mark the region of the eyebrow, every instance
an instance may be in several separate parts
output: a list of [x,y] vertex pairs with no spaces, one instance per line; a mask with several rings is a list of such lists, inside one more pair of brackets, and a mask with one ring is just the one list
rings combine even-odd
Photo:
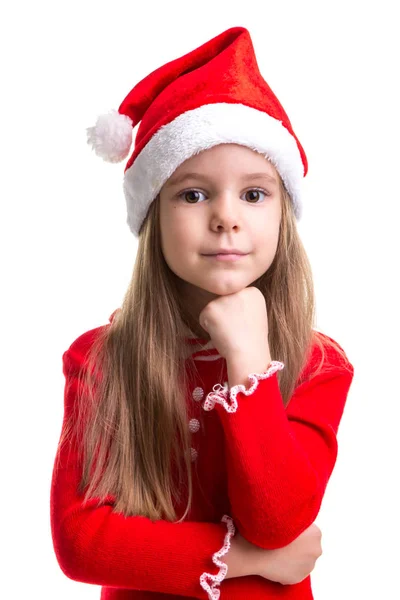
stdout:
[[[179,176],[173,177],[164,187],[171,187],[182,183],[188,179],[196,179],[206,181],[208,177],[200,173],[193,172],[189,172]],[[246,181],[256,179],[264,179],[271,183],[276,185],[277,181],[275,177],[271,176],[264,172],[257,172],[255,173],[249,173],[241,177],[241,181]]]

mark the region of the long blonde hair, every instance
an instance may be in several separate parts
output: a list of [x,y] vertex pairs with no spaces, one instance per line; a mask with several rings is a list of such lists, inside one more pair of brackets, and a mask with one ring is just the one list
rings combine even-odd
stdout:
[[[87,353],[84,366],[77,375],[78,383],[74,407],[65,423],[59,443],[59,453],[64,443],[78,448],[82,473],[78,492],[84,495],[84,502],[95,497],[100,502],[111,494],[115,499],[113,510],[127,516],[140,515],[156,520],[178,521],[174,503],[182,501],[181,493],[185,493],[186,510],[179,520],[184,520],[192,504],[192,483],[189,434],[187,425],[186,392],[188,384],[195,381],[196,367],[193,359],[185,354],[185,338],[191,329],[191,322],[178,294],[178,279],[167,264],[161,251],[158,196],[152,203],[140,230],[137,255],[131,280],[119,311],[109,325],[99,328],[98,335]],[[282,213],[278,245],[274,260],[267,272],[253,283],[264,295],[267,308],[271,357],[285,363],[285,368],[277,373],[280,391],[286,408],[315,342],[321,349],[320,369],[324,359],[324,344],[332,345],[343,358],[343,366],[347,363],[345,353],[331,338],[320,339],[320,334],[314,330],[315,304],[311,267],[299,236],[290,198],[280,178]]]

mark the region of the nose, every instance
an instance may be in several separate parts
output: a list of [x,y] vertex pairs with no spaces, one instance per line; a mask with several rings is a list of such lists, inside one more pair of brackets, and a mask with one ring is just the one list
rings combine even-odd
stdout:
[[215,196],[210,203],[210,219],[212,224],[218,227],[231,228],[237,226],[240,222],[240,199],[234,194],[232,192],[226,191]]

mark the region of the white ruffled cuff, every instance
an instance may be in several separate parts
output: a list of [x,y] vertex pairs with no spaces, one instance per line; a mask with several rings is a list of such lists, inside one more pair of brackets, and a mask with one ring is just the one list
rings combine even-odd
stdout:
[[213,386],[213,391],[208,394],[202,408],[207,411],[214,409],[216,402],[222,405],[228,413],[232,413],[236,412],[238,405],[236,397],[239,392],[241,392],[247,396],[252,394],[257,387],[259,380],[265,379],[272,376],[275,372],[284,368],[284,363],[277,361],[272,361],[264,373],[253,373],[248,376],[248,379],[252,382],[250,387],[247,391],[246,388],[243,384],[234,385],[229,391],[228,381],[224,385],[218,384]]
[[231,544],[230,540],[234,535],[236,530],[232,518],[227,515],[223,515],[221,521],[226,523],[228,532],[225,535],[223,547],[217,552],[213,554],[212,559],[213,563],[219,568],[219,572],[215,575],[204,572],[200,577],[200,586],[207,592],[209,600],[218,600],[220,596],[220,591],[219,586],[227,574],[228,566],[219,559],[228,552]]

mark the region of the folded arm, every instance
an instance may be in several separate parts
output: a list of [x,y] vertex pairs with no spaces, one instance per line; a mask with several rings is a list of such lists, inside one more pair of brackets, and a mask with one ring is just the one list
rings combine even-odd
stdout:
[[354,370],[349,362],[349,371],[339,369],[319,374],[296,388],[286,410],[284,406],[278,383],[277,370],[285,365],[274,360],[272,369],[259,368],[258,373],[246,367],[247,376],[253,374],[251,378],[247,378],[247,386],[240,384],[230,387],[226,383],[225,390],[211,395],[205,403],[205,408],[217,410],[222,423],[225,437],[228,480],[228,490],[231,506],[231,514],[240,533],[250,542],[266,549],[273,549],[288,545],[314,522],[319,512],[325,490],[336,461],[338,449],[337,432],[353,376]]

